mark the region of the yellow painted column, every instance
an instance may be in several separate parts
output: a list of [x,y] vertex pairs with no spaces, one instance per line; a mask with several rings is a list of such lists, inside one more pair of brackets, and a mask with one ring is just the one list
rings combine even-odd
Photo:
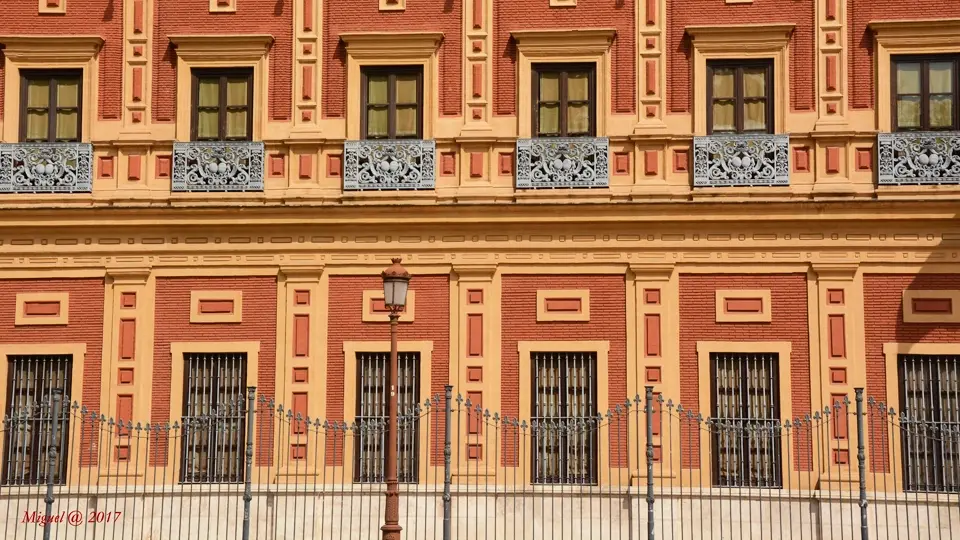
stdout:
[[326,405],[325,393],[328,304],[328,276],[321,264],[312,266],[281,267],[278,283],[277,374],[277,397],[278,401],[312,419],[324,418]]

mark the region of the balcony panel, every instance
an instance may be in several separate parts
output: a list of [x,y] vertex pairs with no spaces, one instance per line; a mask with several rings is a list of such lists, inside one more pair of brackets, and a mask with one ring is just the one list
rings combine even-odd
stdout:
[[878,185],[937,184],[960,184],[960,132],[904,132],[900,133],[878,133]]
[[604,137],[571,137],[569,138],[541,138],[517,140],[516,167],[516,188],[521,189],[590,188],[609,187],[609,140]]
[[0,192],[7,193],[90,193],[92,189],[92,145],[88,143],[15,143],[11,144],[0,144]]
[[434,190],[435,184],[436,143],[432,140],[358,140],[344,142],[344,190],[351,191],[426,190]]
[[754,134],[732,135],[723,134],[694,138],[693,183],[694,187],[738,187],[761,186],[789,186],[790,163],[789,134],[776,135]]
[[263,175],[264,171],[264,146],[262,142],[235,141],[205,141],[201,142],[174,142],[172,192],[254,192],[263,191],[264,187]]

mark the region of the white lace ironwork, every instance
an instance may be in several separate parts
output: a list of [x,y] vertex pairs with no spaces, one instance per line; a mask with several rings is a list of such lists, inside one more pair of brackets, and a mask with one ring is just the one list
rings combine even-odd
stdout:
[[789,185],[790,166],[789,135],[785,134],[772,135],[760,134],[720,134],[694,138],[694,158],[693,163],[694,187],[785,186]]
[[918,184],[960,184],[960,133],[952,132],[903,132],[899,133],[878,133],[878,184],[883,185]]
[[264,147],[263,142],[237,141],[196,141],[194,142],[175,142],[172,187],[173,192],[250,192],[263,191]]
[[92,145],[88,143],[13,143],[0,145],[0,192],[13,193],[90,193],[92,188]]
[[517,139],[516,185],[517,189],[561,188],[592,188],[607,187],[609,183],[609,168],[608,164],[609,142],[605,137],[568,137],[563,138]]
[[371,190],[429,190],[435,188],[435,163],[436,143],[432,140],[381,140],[364,140],[346,141],[344,147],[344,189],[348,191]]

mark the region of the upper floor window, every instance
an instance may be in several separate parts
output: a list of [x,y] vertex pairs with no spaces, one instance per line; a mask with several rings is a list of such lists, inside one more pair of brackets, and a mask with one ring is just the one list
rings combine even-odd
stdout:
[[361,131],[364,139],[422,139],[423,109],[423,85],[422,68],[418,66],[366,67],[362,72],[362,110]]
[[231,69],[229,70],[193,70],[193,98],[192,139],[198,141],[245,141],[252,140],[253,123],[253,69]]
[[21,88],[20,139],[24,142],[79,142],[81,135],[81,87],[82,73],[79,69],[69,71],[23,71]]
[[586,64],[538,64],[533,66],[532,91],[534,104],[533,111],[533,131],[537,137],[578,136],[594,136],[596,123],[595,64]]
[[708,102],[708,134],[719,133],[773,133],[773,63],[769,60],[757,61],[723,61],[709,62],[707,66],[708,76],[707,98]]
[[895,131],[934,130],[953,130],[958,128],[957,91],[958,56],[930,56],[928,57],[898,57],[893,60],[893,123]]

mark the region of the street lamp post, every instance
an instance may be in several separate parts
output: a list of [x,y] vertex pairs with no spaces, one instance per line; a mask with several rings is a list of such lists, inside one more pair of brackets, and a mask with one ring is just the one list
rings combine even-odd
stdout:
[[399,371],[398,360],[397,330],[400,313],[404,309],[409,282],[411,277],[401,264],[401,258],[392,258],[392,265],[382,272],[385,305],[389,311],[390,329],[390,351],[388,377],[390,387],[388,409],[386,466],[385,521],[382,527],[382,540],[400,540],[401,527],[399,523],[398,449],[398,375]]

